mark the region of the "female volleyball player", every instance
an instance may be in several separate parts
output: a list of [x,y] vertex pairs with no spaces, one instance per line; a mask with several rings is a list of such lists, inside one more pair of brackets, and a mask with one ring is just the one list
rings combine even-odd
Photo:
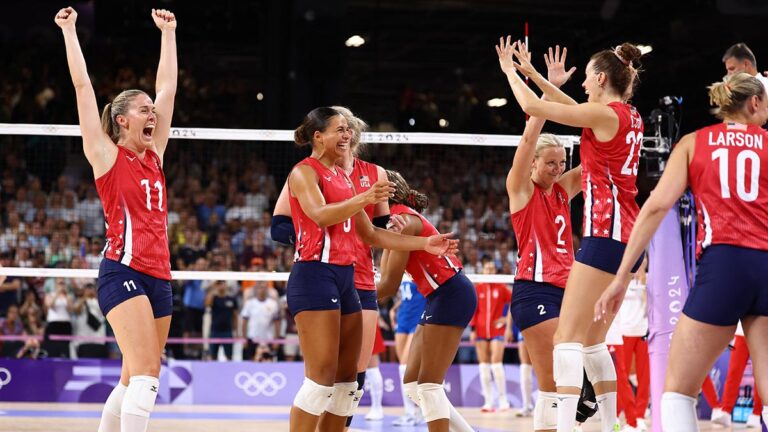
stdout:
[[[586,77],[582,85],[588,95],[588,102],[578,104],[537,73],[530,63],[527,48],[507,37],[501,39],[497,49],[501,66],[507,77],[516,99],[528,115],[583,129],[580,151],[582,171],[582,189],[585,195],[583,239],[568,277],[559,320],[554,340],[554,374],[558,397],[558,432],[571,432],[574,426],[578,400],[583,380],[583,367],[594,387],[601,413],[602,431],[612,431],[616,422],[616,371],[604,341],[610,322],[592,322],[592,307],[612,279],[616,271],[638,209],[635,201],[637,166],[643,130],[642,118],[635,108],[625,102],[631,97],[636,81],[636,64],[642,53],[633,45],[626,43],[611,50],[603,50],[593,55],[586,68]],[[517,69],[529,77],[544,93],[548,100],[539,99],[518,75]]]
[[[478,360],[484,404],[481,409],[482,412],[494,412],[492,392],[492,374],[497,389],[499,409],[503,411],[509,409],[510,405],[507,398],[506,385],[506,378],[502,362],[505,346],[505,334],[507,330],[507,318],[504,313],[506,305],[511,302],[512,294],[508,286],[502,283],[476,283],[478,305],[470,323],[472,330],[470,341],[474,343]],[[496,274],[496,269],[495,263],[487,257],[482,269],[482,274]]]
[[412,340],[425,306],[426,301],[424,297],[412,281],[402,281],[399,287],[399,294],[394,307],[389,314],[396,328],[395,335],[395,347],[399,363],[398,367],[400,380],[401,393],[405,410],[404,415],[392,422],[394,426],[414,426],[420,424],[423,420],[419,409],[405,392],[404,378],[409,356]]
[[161,352],[168,335],[172,310],[171,278],[166,205],[164,201],[165,179],[163,171],[163,156],[168,142],[177,82],[177,63],[175,33],[177,24],[174,14],[166,10],[152,10],[152,19],[161,32],[161,50],[156,82],[156,97],[154,101],[141,90],[125,90],[105,107],[100,119],[95,95],[79,44],[75,24],[78,15],[72,7],[60,9],[55,18],[56,24],[61,27],[64,37],[70,74],[75,88],[84,153],[92,167],[98,192],[103,204],[107,226],[107,245],[99,271],[98,294],[100,307],[113,329],[123,357],[120,382],[107,399],[99,428],[103,432],[144,432],[158,393]]
[[[375,289],[372,249],[358,237],[356,246],[355,285],[361,303],[363,321],[361,350],[358,365],[357,379],[358,387],[354,412],[362,396],[366,373],[374,344],[376,328],[378,320],[378,308]],[[357,194],[368,190],[379,180],[386,180],[386,174],[383,168],[362,160],[358,157],[362,149],[361,135],[369,127],[363,120],[357,117],[346,107],[334,106],[332,108],[338,111],[345,117],[352,133],[349,149],[338,162],[353,183]],[[293,244],[294,227],[290,214],[287,181],[275,205],[271,232],[274,240],[288,244]],[[389,206],[386,201],[366,206],[365,211],[375,226],[385,229],[389,220]],[[351,422],[351,415],[347,421],[347,427]]]
[[[698,431],[695,403],[700,386],[711,367],[733,336],[737,323],[741,319],[753,361],[757,386],[761,394],[768,394],[768,296],[768,193],[768,172],[760,167],[768,162],[768,150],[763,146],[768,140],[768,133],[760,127],[768,121],[768,98],[760,81],[744,73],[738,73],[709,87],[710,102],[717,107],[717,116],[725,121],[685,135],[676,146],[658,185],[644,205],[638,217],[616,277],[594,307],[595,319],[600,320],[618,310],[626,290],[625,282],[635,261],[639,258],[667,212],[689,186],[695,196],[698,222],[697,246],[700,257],[695,282],[673,334],[662,402],[662,429],[666,431]],[[763,417],[768,414],[763,407]]]
[[[445,375],[456,354],[463,331],[473,317],[477,303],[475,288],[463,272],[460,261],[452,254],[436,256],[418,252],[411,253],[392,250],[384,251],[381,264],[382,272],[381,279],[377,287],[380,299],[393,295],[400,285],[404,271],[408,271],[420,291],[426,298],[426,306],[411,345],[404,381],[405,390],[409,398],[419,405],[430,432],[450,430],[461,432],[473,430],[450,404],[443,388]],[[395,184],[395,193],[390,199],[390,210],[393,215],[400,215],[406,220],[402,233],[425,237],[437,235],[437,230],[419,213],[427,206],[427,196],[411,189],[399,173],[387,170],[387,177]]]
[[369,205],[387,200],[394,190],[387,180],[379,180],[366,192],[355,195],[354,185],[337,163],[348,152],[352,135],[345,117],[331,107],[321,107],[310,112],[295,132],[295,141],[300,145],[312,145],[312,154],[297,164],[288,179],[291,214],[295,229],[296,259],[287,286],[288,309],[295,318],[305,362],[306,378],[294,401],[290,424],[291,431],[314,431],[318,424],[319,415],[327,411],[319,430],[341,430],[354,409],[358,386],[355,380],[361,341],[361,304],[354,286],[354,268],[358,235],[368,244],[396,250],[423,250],[430,253],[441,254],[456,252],[458,240],[449,240],[449,235],[436,234],[428,238],[396,234],[373,226],[364,210]]
[[[512,225],[519,244],[519,259],[510,312],[515,323],[520,329],[537,377],[540,391],[536,404],[533,421],[535,430],[555,430],[557,425],[556,387],[552,371],[553,338],[558,325],[564,290],[573,261],[572,233],[570,211],[570,200],[581,191],[581,166],[565,172],[566,156],[564,146],[553,134],[540,135],[545,119],[531,116],[527,123],[506,180]],[[555,51],[546,55],[549,85],[558,88],[568,80],[575,70],[565,71],[566,48],[561,53],[558,45]]]

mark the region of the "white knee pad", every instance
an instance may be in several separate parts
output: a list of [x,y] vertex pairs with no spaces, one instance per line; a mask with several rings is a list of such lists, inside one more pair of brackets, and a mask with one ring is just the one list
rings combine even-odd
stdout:
[[329,413],[342,417],[348,417],[354,414],[354,400],[358,390],[358,384],[355,380],[354,382],[336,383],[334,385],[334,391],[326,410]]
[[615,366],[605,343],[601,343],[593,346],[583,348],[584,366],[588,379],[593,385],[600,382],[617,381]]
[[119,381],[116,387],[112,391],[105,402],[103,411],[111,414],[116,417],[121,417],[122,404],[128,387],[124,385]]
[[450,410],[451,404],[446,395],[442,384],[430,383],[422,383],[418,385],[418,395],[421,405],[420,405],[425,421],[429,422],[440,419],[450,419]]
[[554,346],[553,373],[557,387],[574,387],[581,388],[583,383],[584,356],[582,352],[583,345],[579,343],[561,343]]
[[662,430],[665,432],[693,432],[698,431],[697,415],[695,405],[697,400],[687,395],[671,392],[664,392],[661,401],[661,416]]
[[533,422],[534,424],[534,430],[550,430],[557,429],[558,403],[557,394],[552,392],[539,392],[537,400],[535,405]]
[[420,403],[418,393],[418,384],[417,380],[412,382],[406,383],[403,384],[403,388],[406,395],[416,406],[420,406]]
[[131,376],[121,407],[122,414],[128,414],[148,418],[153,410],[155,403],[159,387],[159,382],[158,378],[151,376]]
[[356,412],[361,400],[364,393],[364,389],[357,389],[354,397],[353,400],[352,408],[351,409],[352,413]]
[[309,378],[305,378],[301,387],[297,393],[294,400],[293,405],[306,412],[315,416],[321,415],[327,408],[336,389],[331,386],[324,386],[316,383]]

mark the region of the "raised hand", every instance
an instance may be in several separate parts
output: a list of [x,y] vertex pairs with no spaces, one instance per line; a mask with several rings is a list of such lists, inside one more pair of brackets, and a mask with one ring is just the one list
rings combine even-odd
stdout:
[[177,28],[177,22],[175,16],[172,12],[164,9],[152,9],[151,15],[154,22],[157,27],[162,31],[167,29],[172,30]]
[[537,73],[531,62],[531,54],[524,43],[518,41],[513,45],[512,50],[514,57],[517,61],[515,64],[516,69],[520,71],[524,75],[527,77],[531,77]]
[[499,44],[495,46],[496,51],[498,56],[501,69],[506,75],[515,74],[516,70],[516,65],[513,59],[513,54],[514,46],[517,42],[513,44],[511,41],[511,36],[507,36],[505,40],[504,36],[499,38]]
[[373,185],[368,191],[364,192],[367,201],[371,204],[382,202],[387,202],[393,195],[395,191],[395,184],[391,182],[384,180],[380,180]]
[[435,255],[448,255],[458,253],[458,248],[459,240],[455,239],[451,239],[454,233],[448,233],[446,234],[439,234],[431,236],[428,239],[427,245],[424,250],[429,253]]
[[548,81],[557,87],[561,86],[571,78],[572,74],[576,71],[576,67],[571,67],[567,72],[565,69],[565,64],[567,53],[567,48],[563,46],[562,55],[558,44],[556,46],[553,54],[552,46],[548,48],[548,53],[543,54],[547,68]]
[[59,10],[55,17],[55,23],[63,29],[67,27],[74,27],[77,17],[77,12],[71,7],[67,7]]

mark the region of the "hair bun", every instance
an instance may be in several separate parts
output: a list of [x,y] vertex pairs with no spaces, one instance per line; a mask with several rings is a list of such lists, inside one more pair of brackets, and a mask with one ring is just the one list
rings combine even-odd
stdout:
[[638,62],[642,55],[642,52],[635,45],[631,43],[626,42],[616,47],[617,54],[634,66]]

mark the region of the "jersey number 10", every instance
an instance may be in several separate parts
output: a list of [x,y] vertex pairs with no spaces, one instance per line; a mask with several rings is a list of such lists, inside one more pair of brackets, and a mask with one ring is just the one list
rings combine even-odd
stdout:
[[[757,153],[751,150],[741,150],[736,157],[736,191],[739,198],[746,202],[751,202],[757,200],[759,189],[760,159]],[[728,182],[729,178],[729,153],[727,148],[720,148],[712,152],[712,160],[719,160],[720,182],[721,194],[722,198],[731,198],[731,193]],[[748,158],[750,161],[749,184],[749,192],[745,183],[746,171],[746,162]]]

